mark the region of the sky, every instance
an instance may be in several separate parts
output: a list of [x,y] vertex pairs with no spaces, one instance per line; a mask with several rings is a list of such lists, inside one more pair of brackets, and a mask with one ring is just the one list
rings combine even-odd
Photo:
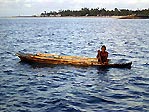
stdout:
[[110,9],[110,10],[115,8],[122,9],[133,9],[131,10],[142,9],[149,8],[149,0],[0,0],[0,16],[12,16],[35,15],[41,15],[39,14],[45,11],[49,12],[52,11],[56,11],[65,9],[78,10],[85,7],[90,8],[98,8],[96,7],[103,8]]

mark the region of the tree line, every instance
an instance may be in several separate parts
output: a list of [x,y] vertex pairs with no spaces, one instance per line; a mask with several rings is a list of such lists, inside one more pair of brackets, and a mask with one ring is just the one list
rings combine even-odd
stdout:
[[102,9],[96,8],[90,8],[92,9],[86,8],[82,8],[79,10],[64,10],[54,11],[46,12],[45,10],[43,14],[42,12],[40,16],[48,16],[46,17],[55,16],[63,16],[61,17],[66,16],[125,16],[130,15],[145,16],[149,16],[149,8],[147,9],[137,10],[121,9],[116,8],[113,10],[108,10],[105,8],[100,8]]

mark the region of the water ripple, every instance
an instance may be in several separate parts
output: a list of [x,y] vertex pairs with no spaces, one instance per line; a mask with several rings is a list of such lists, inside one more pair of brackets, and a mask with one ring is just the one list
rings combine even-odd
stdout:
[[[0,111],[3,112],[110,112],[121,111],[126,112],[131,111],[140,112],[147,112],[149,109],[148,105],[149,89],[149,77],[148,75],[149,71],[148,67],[149,63],[148,61],[149,57],[149,45],[148,47],[149,39],[149,24],[148,20],[122,20],[98,18],[41,18],[28,18],[17,19],[19,18],[8,19],[0,19],[0,39],[1,37],[0,46],[0,66],[1,70],[0,75]],[[61,66],[49,66],[31,65],[19,62],[19,60],[15,55],[16,52],[23,51],[21,52],[35,53],[39,52],[46,53],[53,53],[63,55],[73,55],[95,57],[98,49],[102,44],[106,44],[110,59],[125,59],[133,61],[133,67],[130,69],[118,69],[114,68],[106,69],[87,67]]]

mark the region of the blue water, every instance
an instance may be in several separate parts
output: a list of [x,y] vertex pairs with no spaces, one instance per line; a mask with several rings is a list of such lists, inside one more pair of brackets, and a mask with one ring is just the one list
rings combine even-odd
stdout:
[[[149,111],[149,26],[149,20],[124,20],[100,18],[8,18],[4,19],[0,19],[0,93],[0,111],[3,112],[113,112],[145,112]],[[114,59],[127,59],[133,62],[132,69],[119,69],[115,68],[103,69],[91,67],[58,66],[41,67],[37,67],[24,63],[20,63],[18,57],[14,54],[20,51],[30,53],[35,53],[39,52],[44,53],[53,53],[61,55],[71,55],[95,57],[98,49],[102,44],[106,45],[109,53],[109,58]]]

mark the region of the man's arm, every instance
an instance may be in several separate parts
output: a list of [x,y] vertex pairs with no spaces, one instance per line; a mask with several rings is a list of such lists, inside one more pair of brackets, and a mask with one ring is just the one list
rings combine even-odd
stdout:
[[106,54],[106,62],[103,64],[108,64],[109,60],[108,59],[108,51]]
[[98,50],[98,53],[96,57],[97,57],[98,61],[98,62],[102,63],[101,57],[100,54],[100,50]]

